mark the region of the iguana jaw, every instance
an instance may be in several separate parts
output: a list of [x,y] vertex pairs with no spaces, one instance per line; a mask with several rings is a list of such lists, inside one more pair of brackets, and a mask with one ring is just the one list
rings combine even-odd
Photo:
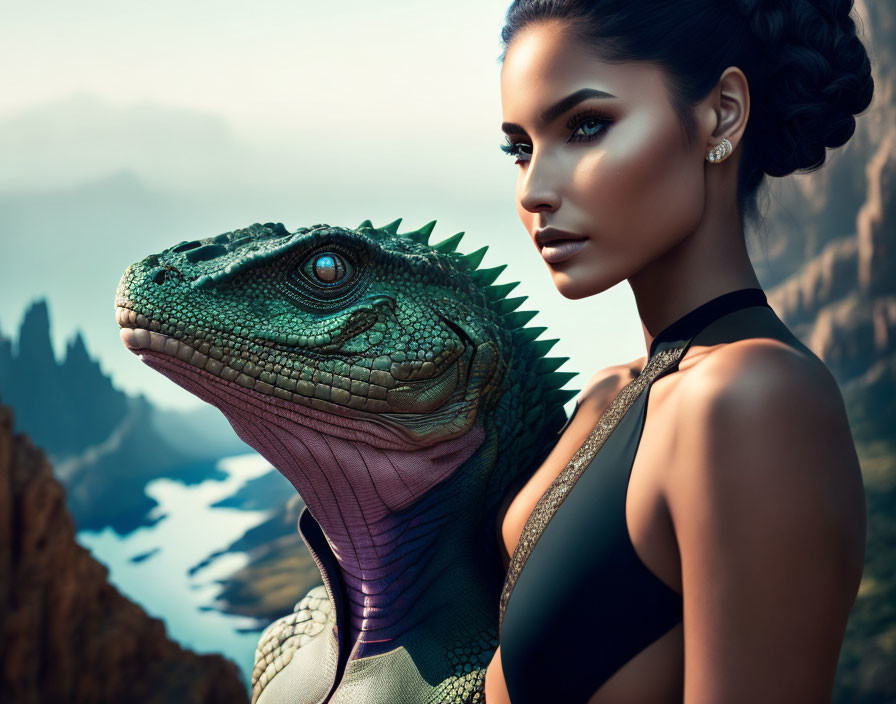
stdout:
[[461,345],[437,365],[430,362],[419,364],[392,364],[390,371],[374,369],[364,374],[367,381],[352,381],[350,390],[339,386],[336,379],[297,380],[281,374],[268,374],[241,360],[242,372],[225,363],[228,358],[200,339],[179,339],[148,328],[152,321],[132,308],[116,305],[116,320],[121,327],[120,335],[125,346],[148,363],[148,352],[177,359],[194,369],[204,373],[205,383],[228,382],[278,401],[280,407],[304,407],[343,417],[350,422],[372,423],[392,429],[392,435],[402,439],[403,447],[429,445],[459,436],[468,430],[475,414],[466,387],[470,380],[466,377],[467,361],[473,353]]
[[[309,426],[332,435],[367,443],[379,448],[405,451],[418,447],[425,447],[462,435],[467,429],[446,424],[423,435],[395,419],[395,414],[385,417],[377,413],[358,410],[315,397],[310,398],[275,387],[224,366],[225,374],[221,374],[222,367],[216,360],[169,336],[140,328],[121,327],[120,335],[125,346],[140,357],[143,362],[172,379],[177,384],[226,413],[226,405],[233,402],[235,395],[269,408],[270,412],[307,419]],[[117,308],[119,321],[129,312],[125,309]],[[229,389],[225,395],[219,392],[221,387]],[[428,380],[434,387],[440,379]],[[412,393],[421,393],[419,387]]]

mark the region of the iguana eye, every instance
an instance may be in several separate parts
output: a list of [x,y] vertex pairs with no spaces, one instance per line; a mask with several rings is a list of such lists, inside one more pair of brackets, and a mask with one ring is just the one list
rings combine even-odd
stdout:
[[308,247],[296,252],[294,257],[285,258],[278,270],[277,279],[285,294],[296,304],[302,308],[311,311],[335,310],[355,300],[364,293],[371,274],[370,254],[362,242],[331,231],[320,233],[318,241],[310,243]]
[[338,254],[330,251],[316,253],[306,260],[302,268],[303,272],[310,281],[320,284],[326,287],[337,286],[346,282],[352,278],[353,269],[351,265],[345,258]]

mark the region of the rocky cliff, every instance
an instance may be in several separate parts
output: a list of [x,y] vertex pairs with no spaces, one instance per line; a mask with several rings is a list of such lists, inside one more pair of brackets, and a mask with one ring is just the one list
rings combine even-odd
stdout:
[[769,295],[769,302],[791,329],[824,360],[836,377],[846,398],[854,433],[867,442],[894,433],[892,422],[896,408],[893,392],[896,388],[896,11],[891,4],[858,2],[856,8],[863,21],[859,24],[872,61],[876,95],[866,112],[856,118],[856,133],[843,148],[829,152],[825,166],[816,172],[772,180],[762,236],[751,240],[751,251],[761,283]]
[[858,450],[866,488],[868,523],[865,570],[841,652],[834,699],[835,704],[862,704],[896,700],[896,612],[896,414],[896,7],[891,3],[856,2],[872,64],[876,92],[870,108],[858,118],[855,136],[843,147],[830,153],[822,170],[773,180],[768,195],[768,209],[760,237],[750,239],[751,255],[771,305],[788,326],[828,365],[841,387]]
[[0,702],[17,704],[62,703],[73,704],[201,702],[225,704],[248,701],[237,665],[217,655],[201,655],[185,650],[166,636],[164,624],[121,595],[107,580],[107,569],[75,542],[73,521],[66,507],[64,489],[54,477],[45,455],[25,435],[14,435],[12,411],[0,405]]

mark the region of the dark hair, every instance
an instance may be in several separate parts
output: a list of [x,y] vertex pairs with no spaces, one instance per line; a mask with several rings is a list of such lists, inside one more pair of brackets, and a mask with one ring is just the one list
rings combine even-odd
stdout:
[[795,171],[810,172],[823,166],[827,147],[839,147],[849,140],[855,130],[854,116],[869,106],[874,88],[869,58],[850,15],[854,0],[626,0],[514,0],[507,12],[501,35],[503,50],[499,60],[503,63],[511,39],[527,24],[545,20],[562,20],[570,36],[603,62],[648,61],[662,65],[667,75],[670,100],[689,144],[694,140],[696,128],[693,106],[709,93],[726,67],[735,65],[743,71],[749,83],[751,105],[748,123],[743,136],[737,195],[739,209],[747,222],[757,219],[756,195],[765,175],[784,176]]

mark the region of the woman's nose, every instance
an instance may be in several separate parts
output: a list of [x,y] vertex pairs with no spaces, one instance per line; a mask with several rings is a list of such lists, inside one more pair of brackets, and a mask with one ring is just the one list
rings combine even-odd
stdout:
[[547,210],[552,212],[560,206],[560,197],[556,185],[556,179],[551,177],[544,165],[539,169],[536,165],[536,160],[532,159],[527,169],[520,189],[519,198],[521,207],[530,212],[535,213]]

